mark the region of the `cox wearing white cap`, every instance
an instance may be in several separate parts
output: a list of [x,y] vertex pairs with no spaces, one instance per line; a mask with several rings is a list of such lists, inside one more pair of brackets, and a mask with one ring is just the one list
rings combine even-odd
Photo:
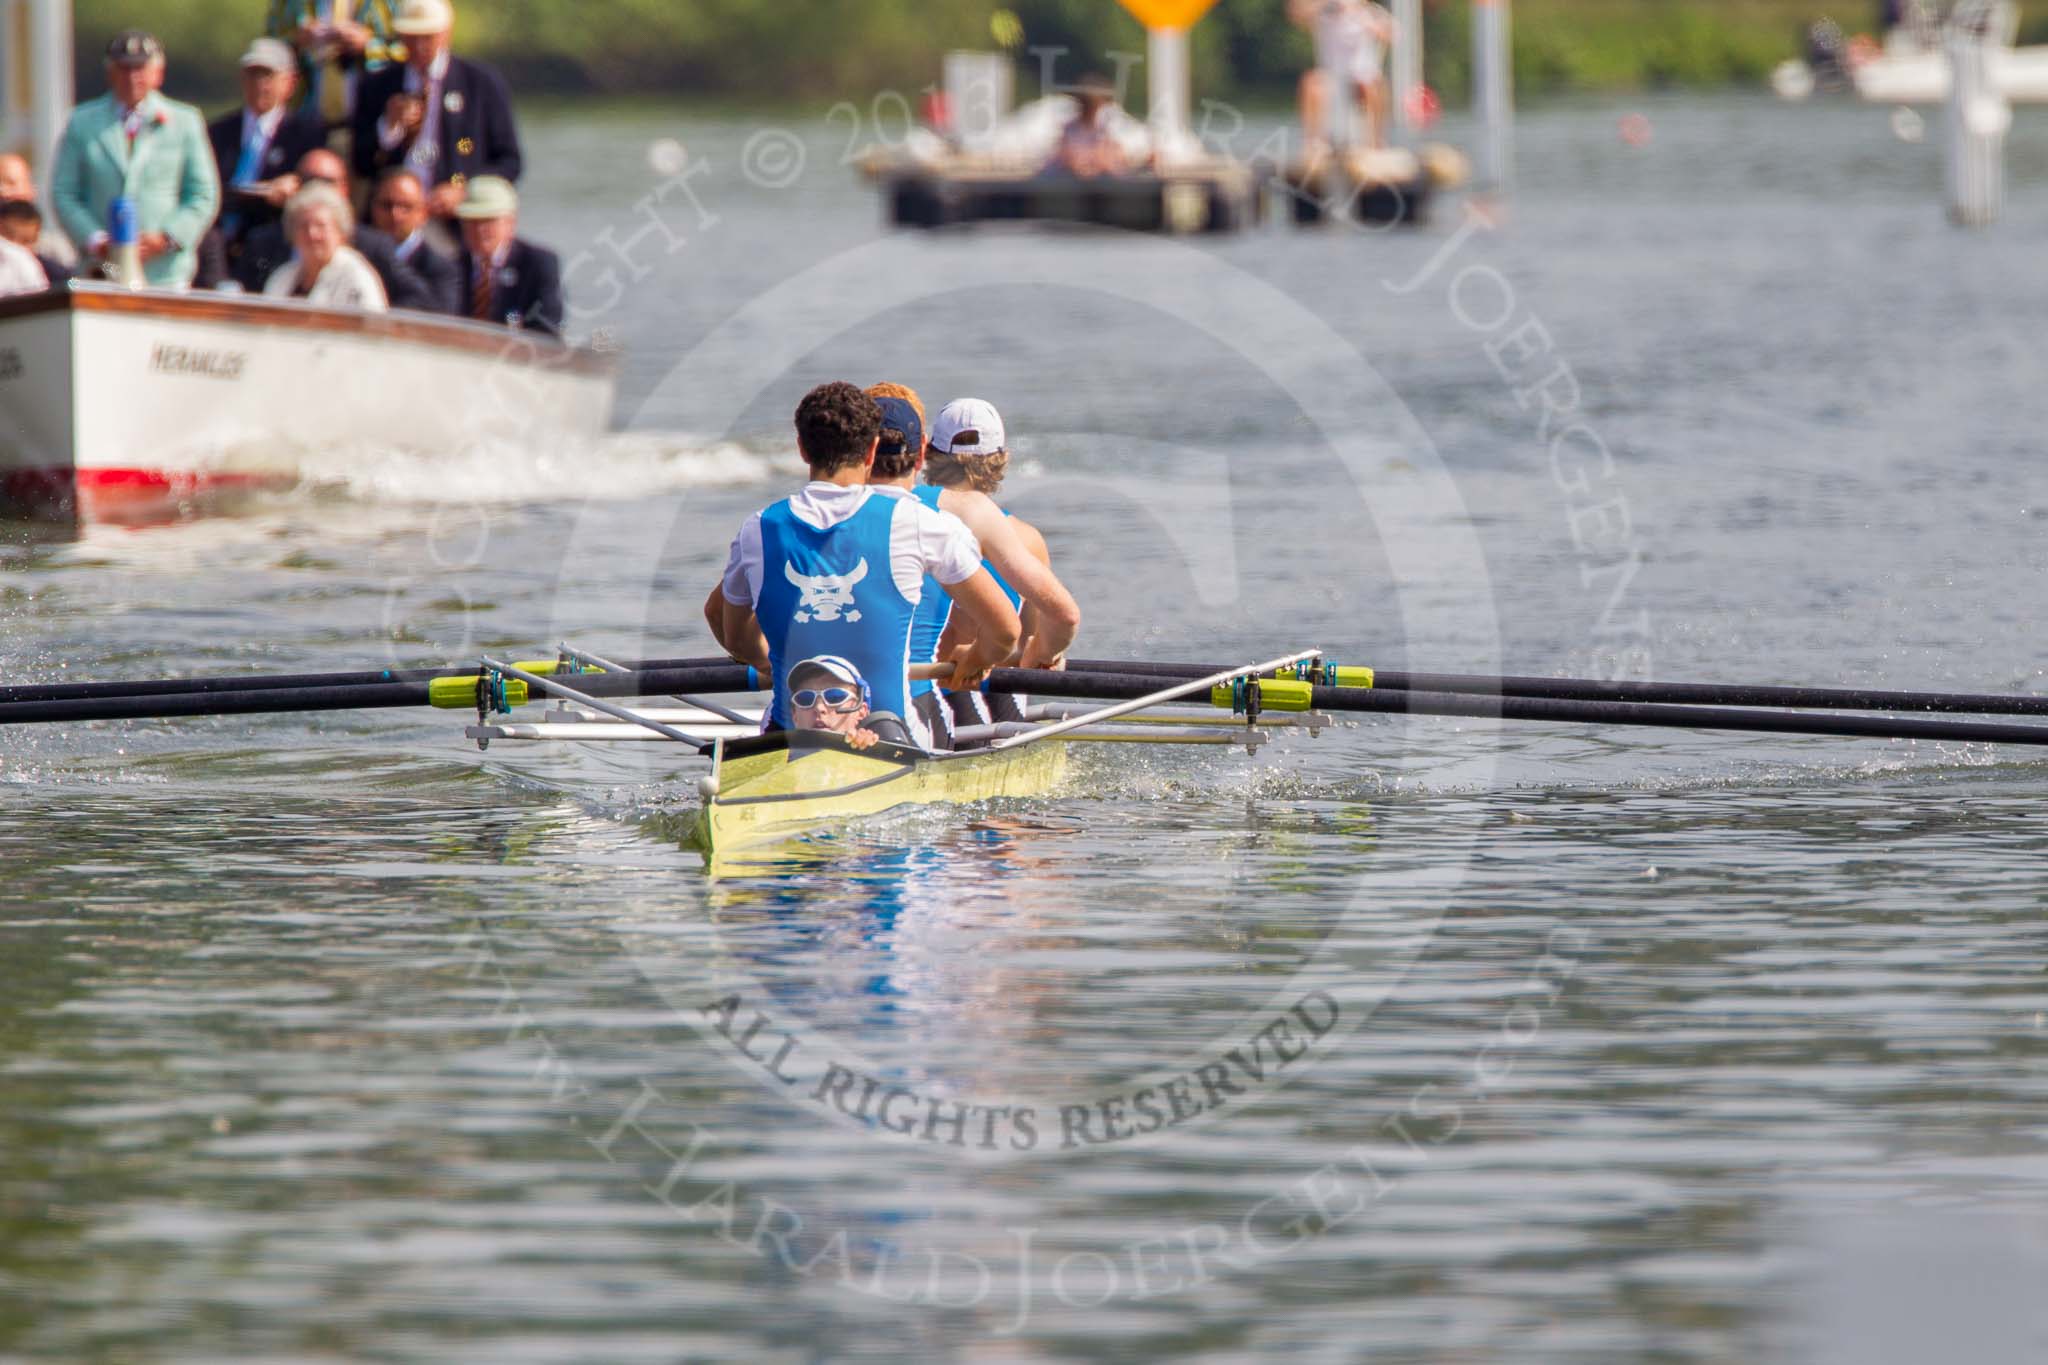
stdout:
[[790,669],[792,727],[798,730],[828,732],[844,736],[849,746],[857,750],[869,748],[884,738],[904,746],[915,743],[900,717],[892,713],[872,711],[872,691],[855,666],[841,655],[821,655],[800,661]]

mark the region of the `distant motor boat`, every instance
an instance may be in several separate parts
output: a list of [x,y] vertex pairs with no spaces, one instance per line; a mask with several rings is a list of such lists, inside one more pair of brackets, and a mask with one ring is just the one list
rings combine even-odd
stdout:
[[[1933,104],[1947,100],[1951,81],[1950,64],[1937,29],[1926,25],[1897,27],[1881,45],[1865,34],[1843,41],[1839,28],[1822,20],[1809,31],[1806,59],[1782,62],[1771,72],[1773,91],[1788,101],[1803,101],[1815,92],[1846,88],[1867,102],[1896,105]],[[2048,46],[2014,47],[2018,12],[2002,5],[1991,16],[1990,74],[1995,87],[2012,103],[2048,103]]]
[[299,479],[296,452],[313,445],[362,444],[419,451],[423,459],[499,435],[522,441],[602,434],[609,426],[616,380],[616,357],[534,332],[409,311],[369,314],[265,297],[143,290],[76,282],[66,289],[0,299],[0,516],[41,520],[155,521],[243,491],[292,486]]
[[[1887,51],[1849,69],[1849,82],[1857,95],[1868,102],[1888,104],[1927,104],[1943,102],[1948,97],[1951,79],[1950,64],[1945,52],[1939,50]],[[2048,45],[2019,48],[1994,48],[1989,55],[1989,71],[1993,85],[2011,103],[2048,103]]]

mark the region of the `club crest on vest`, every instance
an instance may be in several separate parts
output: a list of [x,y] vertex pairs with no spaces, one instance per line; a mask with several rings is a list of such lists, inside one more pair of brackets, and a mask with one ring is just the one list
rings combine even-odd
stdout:
[[841,575],[806,575],[798,572],[792,563],[785,561],[785,577],[802,595],[795,619],[799,623],[844,621],[857,624],[862,615],[854,605],[853,588],[867,576],[869,569],[864,557],[849,573]]

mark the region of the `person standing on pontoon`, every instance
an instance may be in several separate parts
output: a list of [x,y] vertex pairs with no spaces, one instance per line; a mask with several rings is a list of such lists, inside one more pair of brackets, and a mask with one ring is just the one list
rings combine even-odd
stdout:
[[[1327,113],[1331,99],[1356,100],[1363,114],[1366,147],[1384,147],[1389,107],[1388,88],[1383,69],[1385,55],[1395,36],[1395,23],[1389,11],[1372,0],[1288,0],[1289,20],[1312,33],[1317,67],[1303,74],[1299,86],[1300,115],[1310,160],[1330,144]],[[1343,73],[1343,90],[1331,91],[1325,74],[1333,70]]]
[[812,476],[802,490],[750,517],[733,540],[722,580],[704,607],[714,636],[734,659],[766,671],[774,687],[763,729],[784,731],[793,725],[792,663],[826,653],[848,660],[870,687],[872,708],[903,717],[918,745],[930,749],[933,737],[909,709],[910,640],[913,616],[929,575],[977,626],[978,634],[949,657],[958,685],[973,688],[1016,650],[1021,632],[1017,614],[982,563],[980,545],[959,519],[911,498],[893,497],[868,486],[883,421],[877,402],[853,385],[833,381],[806,394],[795,414],[798,445]]

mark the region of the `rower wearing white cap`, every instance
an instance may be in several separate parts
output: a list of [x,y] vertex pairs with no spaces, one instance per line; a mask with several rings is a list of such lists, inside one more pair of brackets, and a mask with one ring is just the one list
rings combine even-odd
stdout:
[[[925,485],[915,490],[920,500],[961,517],[982,538],[987,566],[1004,593],[1020,612],[1025,637],[1018,658],[1019,667],[1059,669],[1081,623],[1079,605],[1053,572],[1045,539],[1036,527],[1001,508],[992,498],[1007,472],[1009,453],[1003,418],[992,404],[973,397],[949,402],[935,418],[924,464]],[[927,594],[919,609],[912,637],[914,659],[924,661],[972,636],[973,626],[950,612],[944,599]],[[949,695],[953,720],[962,726],[1023,719],[1023,697],[952,688]],[[913,684],[914,695],[931,686]]]
[[960,520],[911,498],[889,496],[867,485],[883,421],[876,402],[852,384],[830,383],[810,391],[796,410],[798,443],[812,476],[802,491],[753,515],[734,539],[723,579],[705,607],[714,635],[735,659],[769,671],[774,690],[764,729],[792,728],[791,663],[828,654],[847,660],[869,687],[871,707],[904,717],[917,744],[931,748],[931,735],[911,711],[908,694],[912,616],[929,591],[957,601],[978,632],[949,656],[956,676],[971,688],[1012,655],[1019,641],[1019,618],[981,562],[980,545]]

